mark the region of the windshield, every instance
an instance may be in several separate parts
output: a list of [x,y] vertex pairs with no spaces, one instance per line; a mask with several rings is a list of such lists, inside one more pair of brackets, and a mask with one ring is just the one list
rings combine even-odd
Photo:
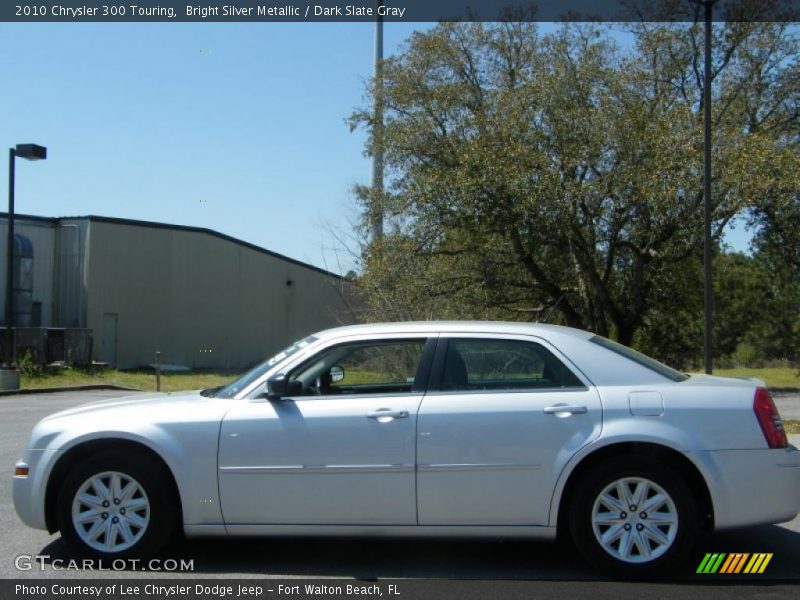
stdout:
[[600,336],[593,336],[590,341],[610,350],[643,366],[675,382],[680,382],[688,379],[688,376],[662,363],[628,347]]
[[314,336],[309,336],[301,340],[295,342],[291,345],[264,362],[258,365],[230,384],[222,388],[217,392],[213,394],[214,397],[221,398],[233,398],[241,391],[260,378],[275,365],[304,348],[318,339]]

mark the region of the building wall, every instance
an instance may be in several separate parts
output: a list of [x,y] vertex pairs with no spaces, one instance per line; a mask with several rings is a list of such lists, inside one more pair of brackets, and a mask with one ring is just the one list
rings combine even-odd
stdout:
[[86,310],[87,326],[93,330],[95,359],[116,359],[116,367],[125,368],[154,363],[155,351],[161,351],[162,363],[183,365],[193,368],[219,368],[242,369],[262,360],[294,340],[315,331],[353,321],[341,296],[342,280],[331,275],[209,233],[91,220],[86,235],[88,246]]

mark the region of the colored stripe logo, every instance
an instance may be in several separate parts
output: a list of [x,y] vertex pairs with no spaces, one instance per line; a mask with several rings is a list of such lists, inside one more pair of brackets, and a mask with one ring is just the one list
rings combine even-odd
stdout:
[[695,573],[710,574],[759,574],[764,573],[767,566],[773,557],[773,553],[706,553],[703,559],[697,569]]

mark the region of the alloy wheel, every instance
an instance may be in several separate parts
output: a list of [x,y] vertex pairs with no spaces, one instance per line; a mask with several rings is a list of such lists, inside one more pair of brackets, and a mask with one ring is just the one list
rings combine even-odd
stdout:
[[679,519],[675,503],[665,489],[649,479],[641,477],[625,477],[609,483],[596,497],[591,514],[592,529],[597,540],[603,550],[616,559],[628,563],[644,563],[657,559],[668,551],[674,542],[678,532]]
[[107,471],[90,476],[80,485],[73,498],[71,515],[74,529],[81,541],[94,550],[105,553],[117,553],[131,548],[143,537],[149,524],[151,511],[150,502],[142,485],[130,475],[116,471]]

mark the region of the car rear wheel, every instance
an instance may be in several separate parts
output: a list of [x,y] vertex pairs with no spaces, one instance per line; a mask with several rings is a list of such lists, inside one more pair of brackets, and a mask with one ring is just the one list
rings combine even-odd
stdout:
[[576,487],[570,515],[570,531],[579,550],[591,564],[602,570],[633,576],[650,576],[665,573],[675,568],[686,558],[694,543],[698,528],[697,506],[690,490],[675,471],[662,462],[644,457],[621,457],[603,464],[585,476]]
[[129,453],[103,452],[79,463],[68,474],[60,490],[58,498],[58,524],[63,538],[72,546],[87,555],[112,559],[120,558],[148,556],[158,551],[169,539],[175,531],[177,523],[177,513],[171,478],[161,463],[146,453]]

